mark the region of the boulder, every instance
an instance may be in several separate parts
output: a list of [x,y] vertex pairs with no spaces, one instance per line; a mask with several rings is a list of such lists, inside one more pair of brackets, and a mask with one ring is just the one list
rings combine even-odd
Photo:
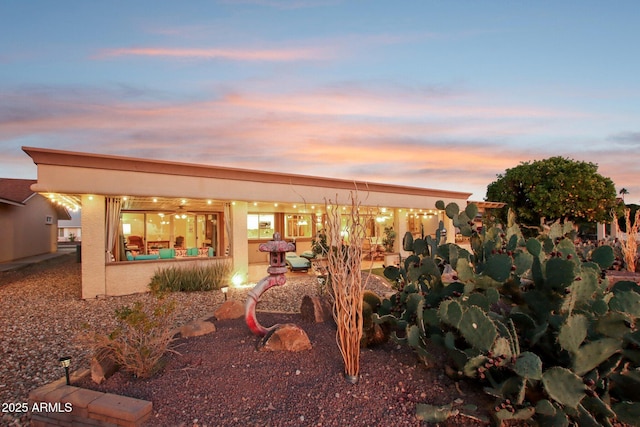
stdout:
[[203,319],[199,319],[188,323],[182,326],[179,331],[181,336],[184,338],[195,337],[205,335],[216,331],[215,325],[211,322]]
[[327,298],[313,297],[305,295],[302,300],[300,311],[303,320],[312,323],[320,323],[331,320],[333,319],[332,308]]
[[214,313],[215,318],[219,320],[235,319],[243,317],[245,313],[245,307],[243,303],[239,301],[235,300],[228,300],[219,307]]
[[278,325],[265,336],[260,342],[258,346],[258,350],[263,351],[290,351],[294,352],[298,351],[309,350],[312,348],[310,341],[305,331],[295,324],[281,324],[283,325]]
[[91,377],[93,382],[100,384],[104,381],[112,376],[118,370],[118,366],[114,358],[112,353],[108,352],[103,354],[99,357],[93,357],[90,364],[91,366]]

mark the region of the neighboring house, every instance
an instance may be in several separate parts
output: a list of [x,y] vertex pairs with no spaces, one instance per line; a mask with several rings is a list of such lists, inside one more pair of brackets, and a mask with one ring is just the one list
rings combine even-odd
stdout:
[[52,202],[45,197],[32,190],[31,187],[37,180],[0,178],[0,239],[2,243],[0,247],[0,262],[7,262],[26,257],[48,253],[53,253],[57,251],[57,224],[59,219],[71,219],[65,208]]
[[80,242],[82,239],[81,218],[81,214],[79,210],[75,212],[71,210],[70,215],[71,219],[62,219],[58,221],[58,242]]
[[151,277],[158,269],[171,266],[202,265],[230,262],[234,275],[252,283],[266,275],[268,254],[258,251],[259,244],[271,239],[278,231],[284,240],[295,241],[298,253],[310,250],[315,236],[323,228],[325,204],[329,199],[347,206],[351,192],[357,191],[362,211],[373,215],[367,222],[367,237],[372,243],[380,243],[386,226],[396,230],[395,252],[401,252],[402,237],[406,232],[434,234],[441,220],[447,230],[447,241],[455,242],[455,229],[450,219],[435,207],[438,200],[465,206],[470,193],[262,171],[35,148],[22,147],[38,167],[38,181],[32,188],[50,199],[66,201],[72,209],[81,208],[82,238],[82,298],[93,298],[103,295],[121,295],[146,291]]

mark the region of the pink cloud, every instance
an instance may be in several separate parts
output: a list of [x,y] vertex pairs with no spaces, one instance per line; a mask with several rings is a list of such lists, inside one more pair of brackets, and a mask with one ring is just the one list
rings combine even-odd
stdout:
[[299,93],[235,93],[226,95],[225,100],[229,104],[257,110],[285,113],[350,116],[364,115],[380,117],[398,118],[433,117],[498,119],[503,118],[564,118],[585,116],[585,113],[528,106],[488,106],[480,100],[469,97],[429,96],[406,93],[377,93],[373,91],[363,91],[358,88],[344,88],[342,92],[327,90]]
[[[390,93],[383,94],[358,90],[291,94],[237,93],[206,101],[169,104],[122,101],[112,94],[83,92],[16,93],[7,95],[6,104],[12,106],[10,112],[0,112],[0,141],[36,140],[57,148],[261,169],[286,171],[310,175],[326,175],[364,180],[475,192],[475,199],[482,198],[487,186],[498,174],[525,161],[557,155],[571,156],[570,147],[531,145],[511,147],[500,142],[519,134],[532,139],[539,135],[539,115],[526,113],[545,110],[525,106],[510,115],[499,116],[500,107],[469,109],[466,114],[428,113],[439,105],[458,101],[446,97],[426,99]],[[640,188],[634,179],[640,174],[638,158],[623,149],[609,152],[583,151],[580,159],[601,164],[600,172],[631,192],[629,201],[640,196]],[[497,113],[493,116],[487,112],[492,109]]]
[[145,48],[128,48],[106,49],[97,54],[95,58],[103,58],[125,56],[134,56],[199,59],[218,59],[238,61],[271,61],[278,62],[308,60],[322,60],[330,58],[332,56],[328,50],[320,48],[260,49],[203,48],[180,48],[149,47]]

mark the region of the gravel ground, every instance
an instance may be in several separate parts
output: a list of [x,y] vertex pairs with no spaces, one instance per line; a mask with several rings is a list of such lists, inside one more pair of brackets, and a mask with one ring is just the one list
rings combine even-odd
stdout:
[[[106,332],[112,330],[115,325],[114,312],[116,308],[150,298],[147,294],[84,300],[80,299],[80,264],[75,262],[75,255],[68,254],[18,270],[0,273],[0,353],[2,357],[0,365],[0,404],[19,403],[27,402],[29,391],[60,378],[64,373],[57,362],[61,356],[71,356],[73,370],[89,367],[89,357],[87,349],[80,346],[75,337],[88,326],[94,330]],[[263,295],[257,309],[267,311],[290,313],[298,312],[303,295],[316,295],[316,282],[314,276],[296,272],[289,277],[285,286],[273,288]],[[221,292],[174,293],[177,302],[178,312],[175,326],[179,326],[189,321],[212,313],[223,301]],[[28,425],[28,415],[2,412],[0,416],[0,425]],[[390,290],[383,281],[373,275],[367,287],[381,294]],[[244,301],[249,288],[230,290],[228,297]]]
[[[296,323],[305,330],[313,346],[312,350],[282,354],[256,351],[257,338],[248,331],[243,319],[216,321],[216,333],[196,338],[182,339],[175,343],[175,353],[170,354],[161,373],[147,380],[134,380],[128,375],[119,372],[98,387],[87,378],[80,386],[152,401],[154,412],[146,426],[233,427],[239,426],[276,427],[319,426],[329,427],[416,426],[425,425],[415,418],[416,404],[420,402],[442,405],[454,402],[459,410],[467,403],[479,403],[473,399],[481,395],[468,384],[457,384],[443,375],[441,369],[427,369],[416,361],[414,354],[405,347],[390,342],[375,348],[362,350],[360,358],[360,378],[357,384],[347,383],[343,375],[344,365],[335,341],[335,325],[331,322],[314,324],[304,323],[298,314],[258,313],[265,324]],[[483,424],[467,417],[457,416],[440,425],[482,426]]]
[[[65,255],[19,270],[0,273],[0,345],[3,362],[0,366],[0,403],[21,403],[27,401],[28,393],[33,389],[57,379],[64,375],[57,359],[69,355],[72,359],[72,370],[89,367],[87,350],[78,346],[76,338],[87,326],[98,331],[110,331],[115,326],[114,309],[150,297],[146,294],[86,300],[80,299],[80,264],[75,263],[75,255]],[[223,299],[219,292],[176,294],[180,309],[177,319],[177,326],[212,311]],[[1,413],[2,422],[9,425],[28,425],[26,415]]]
[[[347,384],[342,375],[343,363],[335,341],[335,326],[330,322],[312,325],[302,322],[298,313],[303,296],[317,294],[315,277],[302,273],[291,273],[285,286],[273,288],[263,295],[258,306],[258,319],[265,325],[293,322],[302,326],[312,342],[312,351],[282,354],[255,351],[256,337],[250,333],[243,319],[216,322],[217,332],[206,336],[176,341],[176,353],[170,353],[162,371],[149,380],[135,380],[119,372],[100,386],[91,383],[79,385],[153,401],[154,415],[147,425],[196,427],[215,426],[416,426],[425,424],[414,417],[417,403],[438,405],[451,404],[460,411],[468,404],[478,407],[477,416],[486,417],[494,403],[476,385],[462,381],[455,382],[443,374],[444,357],[438,348],[430,348],[440,367],[427,370],[408,348],[389,342],[374,349],[364,349],[361,354],[361,376],[358,384]],[[78,343],[77,336],[87,328],[106,333],[115,327],[114,312],[116,308],[151,298],[146,294],[85,300],[80,299],[80,264],[76,263],[73,253],[15,271],[0,273],[0,404],[25,403],[30,391],[65,376],[58,362],[60,356],[71,356],[73,370],[89,368],[89,351]],[[194,319],[209,315],[224,301],[222,293],[215,291],[172,294],[177,301],[176,327]],[[29,426],[29,414],[4,412],[0,413],[0,426]],[[487,424],[474,417],[458,415],[438,425],[483,426]],[[385,281],[372,275],[367,287],[382,295],[390,291]],[[244,301],[250,288],[229,290],[228,298]],[[514,422],[510,426],[526,425]]]

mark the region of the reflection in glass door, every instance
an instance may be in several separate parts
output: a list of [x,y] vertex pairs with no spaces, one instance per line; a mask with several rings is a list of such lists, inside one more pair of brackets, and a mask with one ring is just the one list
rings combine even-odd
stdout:
[[202,248],[213,247],[216,254],[218,253],[217,218],[217,214],[206,213],[208,214],[189,214],[181,216],[177,221],[176,226],[176,231],[180,229],[180,235],[184,236],[184,248]]
[[202,248],[207,247],[212,247],[216,256],[219,252],[218,249],[217,222],[218,217],[217,214],[202,214],[197,216],[196,221],[197,225],[196,230],[196,235],[198,246]]
[[218,232],[217,228],[218,224],[218,214],[198,214],[196,215],[189,215],[188,221],[189,221],[186,232],[186,241],[193,246],[188,247],[207,248],[212,247],[216,256],[218,253]]

